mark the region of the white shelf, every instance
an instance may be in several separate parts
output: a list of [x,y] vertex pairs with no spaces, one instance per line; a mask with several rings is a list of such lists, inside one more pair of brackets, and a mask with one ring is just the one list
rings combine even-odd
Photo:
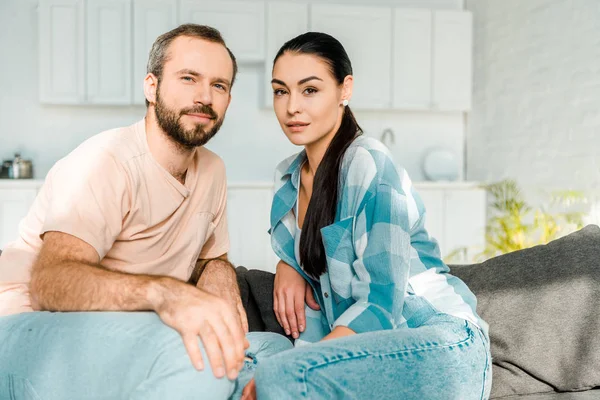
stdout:
[[39,189],[43,184],[45,180],[31,179],[0,179],[0,189]]

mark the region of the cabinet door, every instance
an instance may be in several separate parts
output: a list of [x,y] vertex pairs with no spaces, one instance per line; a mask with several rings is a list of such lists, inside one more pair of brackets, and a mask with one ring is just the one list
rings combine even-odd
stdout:
[[145,97],[143,91],[143,82],[147,72],[147,65],[150,49],[158,36],[169,31],[177,26],[177,0],[134,0],[134,16],[133,35],[134,57],[133,66],[134,68],[132,90],[134,104],[145,104]]
[[192,0],[182,0],[180,11],[180,23],[195,23],[214,27],[220,31],[227,45],[231,50],[239,62],[259,62],[264,60],[264,44],[265,40],[264,31],[264,2],[258,1],[210,1],[203,2]]
[[86,18],[87,24],[87,99],[90,104],[131,104],[132,56],[132,33],[131,4],[130,0],[94,0],[87,2]]
[[244,186],[234,187],[229,186],[228,191],[228,202],[227,209],[229,233],[231,246],[228,255],[231,261],[236,265],[242,265],[250,269],[259,269],[274,272],[276,264],[273,259],[273,254],[270,243],[270,237],[268,233],[270,208],[272,199],[272,188]]
[[433,108],[446,111],[467,111],[471,109],[472,74],[472,14],[465,11],[434,11],[433,28],[434,33],[433,42]]
[[36,189],[0,189],[0,251],[7,244],[17,239],[18,235],[18,227],[20,222],[27,214],[31,205],[35,198],[37,193]]
[[445,226],[444,222],[445,212],[445,195],[443,190],[439,189],[427,189],[419,188],[418,184],[414,185],[423,202],[426,210],[425,225],[430,237],[434,238],[440,246],[443,255],[444,255],[445,243]]
[[265,94],[264,98],[266,107],[272,107],[273,103],[273,93],[271,87],[273,61],[278,51],[285,42],[299,35],[308,31],[308,5],[296,3],[269,3],[267,8],[266,37],[266,41],[267,45],[266,50],[265,75]]
[[338,5],[320,5],[316,4],[311,6],[310,30],[329,33],[341,42],[349,56],[353,67],[354,83],[354,88],[350,106],[356,109],[385,109],[391,107],[392,25],[391,9],[387,8]]
[[428,110],[431,106],[431,74],[432,50],[431,46],[432,34],[432,11],[423,9],[395,9],[394,14],[394,57],[392,77],[393,83],[393,107],[399,109]]
[[84,38],[84,5],[83,0],[40,0],[39,7],[39,41],[40,101],[44,103],[65,104],[77,104],[85,101]]
[[455,258],[456,262],[461,262],[466,263],[473,262],[474,255],[482,251],[485,241],[486,211],[486,193],[484,189],[472,188],[474,189],[459,189],[447,190],[446,195],[445,207],[446,211],[445,216],[445,247],[447,255],[448,254],[464,247],[464,251],[459,251]]

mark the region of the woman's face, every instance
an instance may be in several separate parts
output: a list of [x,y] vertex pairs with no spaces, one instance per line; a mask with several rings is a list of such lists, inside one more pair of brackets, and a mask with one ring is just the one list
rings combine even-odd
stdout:
[[324,141],[330,141],[337,131],[341,122],[343,111],[342,101],[347,93],[343,85],[339,85],[333,76],[328,65],[318,56],[287,52],[278,58],[273,68],[272,85],[274,96],[274,110],[283,131],[289,140],[295,145],[308,146]]

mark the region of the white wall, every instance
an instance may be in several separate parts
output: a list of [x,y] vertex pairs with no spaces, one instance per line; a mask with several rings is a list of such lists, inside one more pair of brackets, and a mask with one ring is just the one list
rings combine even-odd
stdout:
[[466,5],[474,14],[474,85],[473,112],[469,115],[467,141],[467,177],[474,180],[491,181],[507,177],[516,178],[527,190],[571,188],[595,192],[600,186],[600,0],[467,0]]
[[[53,164],[87,138],[103,130],[130,124],[143,117],[146,107],[57,106],[41,105],[38,100],[38,59],[37,0],[0,0],[0,159],[10,158],[15,151],[20,151],[23,157],[34,160],[35,176],[42,179]],[[272,111],[260,109],[260,94],[264,84],[261,66],[254,65],[240,67],[239,79],[233,89],[233,99],[222,129],[208,146],[222,156],[227,164],[229,181],[270,181],[276,163],[296,150],[282,135]],[[447,146],[459,155],[461,166],[464,142],[464,121],[461,113],[436,114],[432,113],[358,112],[357,118],[367,134],[379,137],[384,128],[390,128],[396,133],[396,142],[402,143],[404,149],[395,158],[404,165],[415,180],[423,180],[419,159],[428,147]],[[435,8],[462,8],[462,0],[437,0],[421,1],[411,0],[381,1],[353,0],[352,4],[363,4],[404,6],[425,5]],[[328,0],[331,4],[341,2]]]

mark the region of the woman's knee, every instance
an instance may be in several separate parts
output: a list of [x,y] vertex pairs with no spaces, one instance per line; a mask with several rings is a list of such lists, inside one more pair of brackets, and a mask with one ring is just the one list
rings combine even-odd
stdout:
[[269,357],[271,356],[293,348],[292,342],[285,337],[276,333],[266,332],[251,332],[246,335],[250,345],[246,352],[250,357],[255,357],[259,359]]

